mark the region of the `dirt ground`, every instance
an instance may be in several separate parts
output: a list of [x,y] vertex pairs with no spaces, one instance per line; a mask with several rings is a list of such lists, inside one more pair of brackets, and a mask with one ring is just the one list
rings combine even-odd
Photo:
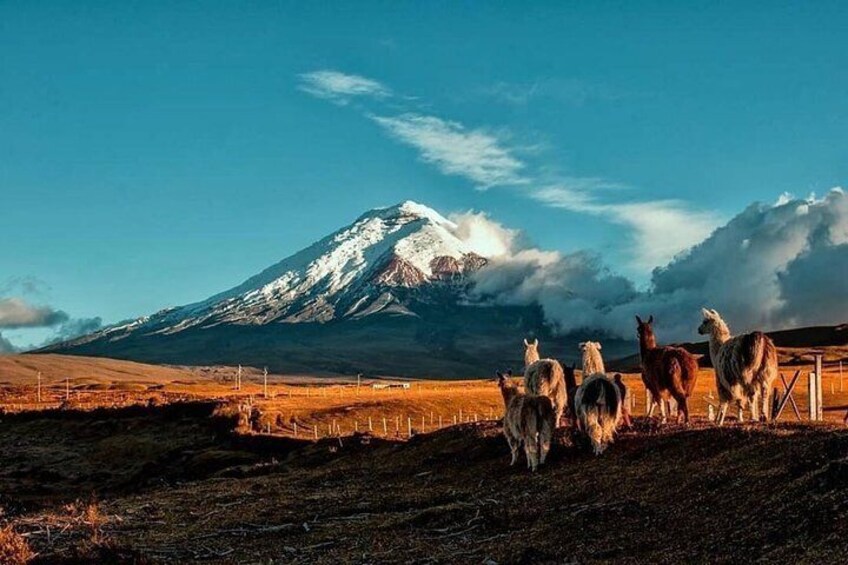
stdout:
[[[712,370],[702,370],[693,400],[693,426],[661,425],[644,417],[645,397],[638,375],[624,375],[635,399],[636,422],[602,457],[594,457],[571,433],[561,430],[547,466],[533,475],[520,464],[512,468],[500,428],[501,400],[493,381],[381,381],[270,375],[267,399],[261,371],[245,368],[241,390],[234,390],[231,368],[154,368],[144,365],[98,367],[93,360],[71,372],[77,386],[69,393],[61,359],[51,359],[53,369],[42,364],[42,397],[39,403],[29,366],[16,375],[0,374],[0,528],[11,526],[36,554],[34,563],[184,563],[387,563],[738,562],[744,560],[839,563],[848,552],[848,428],[841,424],[842,413],[828,413],[829,424],[799,423],[789,405],[778,424],[757,425],[734,422],[719,430],[706,420],[709,393],[715,389]],[[848,404],[848,386],[841,394],[838,366],[830,365],[824,377],[825,405]],[[806,366],[783,368],[787,380],[800,368],[802,377],[794,395],[806,420]],[[409,388],[372,388],[388,382],[409,384]],[[130,390],[127,383],[143,385],[144,389]]]
[[[719,430],[706,423],[659,428],[642,417],[606,454],[597,458],[562,430],[546,467],[533,475],[521,464],[511,467],[498,423],[490,421],[459,425],[399,443],[365,436],[307,442],[244,443],[221,439],[220,443],[178,448],[171,455],[178,460],[193,460],[194,475],[153,467],[127,492],[124,483],[112,483],[96,498],[65,506],[22,503],[6,516],[39,555],[35,562],[131,562],[176,563],[194,560],[215,563],[395,563],[730,562],[749,561],[839,563],[848,549],[848,433],[843,427],[824,424],[733,425]],[[193,408],[178,416],[151,415],[152,427],[163,426],[162,432],[177,433],[174,426],[195,430],[203,411]],[[74,432],[68,429],[63,441],[72,450]]]

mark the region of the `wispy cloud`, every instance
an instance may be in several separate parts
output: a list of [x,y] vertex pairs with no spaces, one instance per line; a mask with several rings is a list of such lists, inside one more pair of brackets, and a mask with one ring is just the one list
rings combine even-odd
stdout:
[[626,226],[632,230],[630,250],[632,266],[641,269],[649,269],[666,264],[681,252],[704,240],[719,225],[720,219],[712,213],[692,210],[685,203],[675,200],[660,200],[610,203],[600,201],[594,191],[605,186],[601,179],[578,179],[578,187],[558,185],[546,187],[533,192],[531,197],[548,206],[601,217],[615,224]]
[[[366,114],[394,139],[417,150],[421,160],[434,166],[444,174],[465,177],[481,190],[499,186],[522,187],[523,194],[547,206],[591,215],[627,228],[632,267],[642,270],[664,265],[678,254],[705,239],[718,224],[719,219],[710,213],[693,210],[684,203],[676,200],[636,200],[626,184],[595,176],[571,176],[551,175],[525,151],[510,141],[510,137],[501,130],[468,126],[459,122],[415,111],[410,111],[397,115]],[[378,99],[391,98],[396,105],[408,107],[410,98],[393,94],[387,86],[369,78],[327,70],[322,70],[302,75],[300,88],[314,95],[344,104],[353,96],[366,96]],[[590,97],[613,97],[607,90],[578,81],[546,80],[527,85],[498,84],[486,93],[508,103],[525,104],[535,97],[556,97],[580,104]]]
[[372,116],[373,120],[386,130],[392,137],[419,150],[422,160],[434,165],[445,174],[464,176],[483,189],[495,186],[526,184],[530,181],[521,175],[526,165],[514,155],[514,150],[510,148],[496,135],[481,129],[469,129],[457,122],[444,120],[437,117],[408,113],[394,117]]
[[481,94],[502,103],[517,106],[524,106],[535,100],[546,99],[559,103],[579,107],[584,105],[591,100],[599,100],[603,101],[614,100],[621,97],[605,86],[577,79],[552,79],[539,79],[531,83],[520,83],[498,82],[476,90]]
[[332,70],[321,70],[299,75],[300,81],[300,89],[319,98],[330,100],[345,105],[351,98],[358,97],[386,98],[392,95],[391,90],[378,81],[354,74],[347,74]]

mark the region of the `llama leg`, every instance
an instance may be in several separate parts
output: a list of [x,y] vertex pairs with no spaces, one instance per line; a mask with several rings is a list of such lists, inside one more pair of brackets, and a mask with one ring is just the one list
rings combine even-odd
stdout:
[[677,398],[678,410],[678,415],[677,420],[679,424],[682,416],[684,425],[689,425],[689,418],[688,399],[684,396],[680,396],[682,397]]
[[751,419],[752,422],[759,422],[760,418],[759,408],[760,406],[760,393],[758,388],[754,394],[750,401]]
[[651,399],[650,405],[648,408],[647,417],[650,418],[653,416],[654,410],[657,404],[653,397]]
[[666,402],[662,399],[660,399],[659,402],[660,406],[661,420],[662,425],[667,423],[667,406]]
[[510,435],[506,434],[505,435],[510,448],[511,454],[511,458],[510,467],[516,463],[518,456],[518,452],[520,445],[520,441],[516,438],[512,438]]
[[551,426],[547,423],[544,423],[539,437],[540,459],[540,464],[544,464],[551,446],[552,430]]
[[535,438],[525,442],[525,450],[527,461],[527,466],[531,471],[535,471],[538,465],[539,457],[537,445],[537,441]]
[[761,396],[762,400],[762,418],[765,423],[771,421],[771,388],[767,385],[763,385],[763,391]]
[[718,415],[716,420],[717,426],[721,427],[723,425],[726,415],[729,404],[729,401],[721,401],[720,403]]

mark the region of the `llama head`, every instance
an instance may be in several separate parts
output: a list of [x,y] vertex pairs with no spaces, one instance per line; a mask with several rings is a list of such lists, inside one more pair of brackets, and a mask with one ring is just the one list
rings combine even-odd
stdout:
[[508,370],[504,372],[496,371],[496,379],[499,387],[503,388],[511,385],[512,371]]
[[579,343],[579,347],[581,351],[585,352],[591,350],[601,351],[602,347],[600,342],[592,341],[587,341]]
[[652,315],[650,315],[648,321],[643,321],[637,314],[636,318],[637,324],[637,335],[640,341],[640,343],[645,342],[649,344],[655,344],[656,342],[652,326],[654,320]]
[[533,342],[529,342],[525,337],[524,341],[525,353],[525,364],[528,365],[540,359],[538,351],[538,347],[539,343],[538,338],[534,338]]
[[698,333],[701,335],[707,335],[712,333],[715,328],[719,328],[724,325],[723,321],[717,311],[713,309],[702,308],[702,314],[703,318],[702,322],[698,328]]

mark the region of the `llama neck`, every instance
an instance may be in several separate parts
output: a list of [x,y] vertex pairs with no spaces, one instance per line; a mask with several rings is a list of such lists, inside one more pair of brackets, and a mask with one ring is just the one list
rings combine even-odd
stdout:
[[[564,378],[566,385],[566,390],[571,391],[577,388],[576,378],[573,370],[568,369],[564,371]],[[572,394],[569,391],[568,394]]]
[[584,351],[582,362],[584,375],[588,375],[598,373],[605,373],[604,364],[599,352],[595,351]]
[[507,384],[500,387],[501,392],[504,402],[504,406],[508,407],[510,402],[515,396],[517,393],[517,389],[511,385]]
[[527,351],[525,354],[525,368],[540,359],[539,355],[537,351],[533,350],[534,351]]
[[648,335],[640,335],[640,354],[643,359],[648,350],[655,349],[657,346],[655,337],[652,333]]
[[729,329],[723,321],[717,320],[713,325],[710,334],[709,344],[711,357],[714,362],[717,354],[723,344],[729,340],[731,336]]

